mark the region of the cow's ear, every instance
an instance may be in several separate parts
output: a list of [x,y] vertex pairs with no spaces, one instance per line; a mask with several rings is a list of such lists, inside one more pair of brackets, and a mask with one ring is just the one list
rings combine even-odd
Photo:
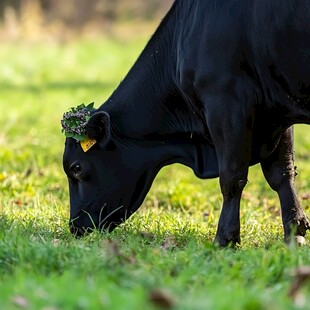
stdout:
[[86,132],[89,138],[91,139],[95,139],[98,143],[101,148],[103,148],[107,144],[110,139],[110,118],[109,114],[103,111],[101,111],[93,114],[89,120],[86,127]]

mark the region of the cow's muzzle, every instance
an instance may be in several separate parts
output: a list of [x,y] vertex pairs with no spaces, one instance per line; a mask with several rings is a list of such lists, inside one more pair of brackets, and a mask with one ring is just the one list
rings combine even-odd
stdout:
[[71,233],[72,234],[76,237],[81,237],[87,232],[91,232],[91,230],[89,229],[82,228],[75,226],[73,222],[70,222],[69,225],[69,229]]

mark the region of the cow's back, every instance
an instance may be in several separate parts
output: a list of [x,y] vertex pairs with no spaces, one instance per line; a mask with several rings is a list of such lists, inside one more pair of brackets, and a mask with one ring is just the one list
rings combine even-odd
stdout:
[[206,86],[209,80],[213,80],[217,76],[225,76],[230,71],[232,75],[239,71],[239,64],[249,49],[246,29],[250,22],[250,15],[251,9],[247,1],[233,0],[224,0],[220,2],[212,0],[201,0],[199,1],[182,1],[187,4],[186,7],[181,7],[179,19],[177,35],[175,39],[175,44],[177,48],[177,74],[180,78],[181,87],[187,87],[189,83],[197,87]]
[[203,93],[211,93],[215,90],[222,90],[226,87],[233,87],[234,79],[243,79],[244,93],[247,89],[253,93],[263,92],[257,96],[265,99],[264,104],[271,105],[282,102],[286,105],[284,98],[288,97],[302,104],[303,108],[309,105],[310,61],[310,0],[258,0],[254,1],[240,0],[225,0],[221,1],[209,0],[189,1],[181,0],[178,7],[179,11],[175,32],[174,43],[176,47],[176,79],[182,91],[193,99],[203,96]]
[[304,98],[309,96],[310,70],[310,0],[272,0],[260,0],[255,2],[253,9],[253,27],[251,31],[251,43],[257,66],[262,68],[267,71],[271,72],[273,80],[279,78],[279,82],[286,92],[292,96],[298,98]]

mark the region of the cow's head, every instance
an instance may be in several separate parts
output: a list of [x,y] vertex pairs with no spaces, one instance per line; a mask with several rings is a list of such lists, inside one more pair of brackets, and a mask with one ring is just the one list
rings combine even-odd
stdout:
[[81,235],[86,231],[96,229],[111,231],[119,224],[129,217],[141,204],[151,185],[157,171],[154,164],[154,152],[149,148],[142,147],[134,143],[118,138],[111,128],[109,114],[103,111],[96,111],[89,120],[86,127],[86,133],[88,137],[96,140],[97,142],[91,149],[86,152],[83,151],[79,142],[72,138],[66,139],[63,161],[63,166],[68,178],[69,183],[70,205],[70,226],[71,232],[77,235]]

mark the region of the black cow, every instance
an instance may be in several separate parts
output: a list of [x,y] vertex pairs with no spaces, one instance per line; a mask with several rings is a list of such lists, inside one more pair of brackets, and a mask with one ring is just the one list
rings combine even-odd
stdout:
[[168,13],[127,75],[108,100],[94,112],[87,126],[87,135],[99,142],[84,154],[79,143],[71,138],[66,139],[63,163],[69,181],[70,201],[70,224],[72,233],[80,235],[92,227],[110,231],[133,214],[142,203],[158,171],[164,166],[175,163],[180,163],[192,168],[197,177],[205,179],[219,177],[223,200],[223,205],[215,240],[221,246],[240,242],[240,223],[239,212],[241,193],[247,182],[249,166],[260,163],[265,177],[271,188],[277,192],[280,200],[285,240],[293,236],[302,243],[310,224],[298,200],[294,186],[295,172],[293,159],[293,124],[310,122],[309,82],[310,78],[310,0],[176,0]]

